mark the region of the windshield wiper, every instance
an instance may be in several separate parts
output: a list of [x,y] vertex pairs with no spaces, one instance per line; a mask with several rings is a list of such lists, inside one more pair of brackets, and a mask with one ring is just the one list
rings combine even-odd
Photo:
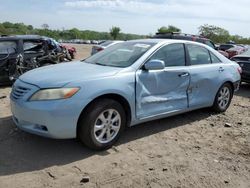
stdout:
[[97,63],[93,63],[95,64],[103,66],[108,66],[108,65],[96,62]]

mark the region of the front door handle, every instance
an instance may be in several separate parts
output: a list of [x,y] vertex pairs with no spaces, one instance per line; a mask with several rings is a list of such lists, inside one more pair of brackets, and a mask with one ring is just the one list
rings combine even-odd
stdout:
[[185,77],[189,76],[189,73],[188,72],[184,72],[178,75],[180,77]]
[[220,67],[219,70],[219,72],[223,72],[225,69],[222,67]]

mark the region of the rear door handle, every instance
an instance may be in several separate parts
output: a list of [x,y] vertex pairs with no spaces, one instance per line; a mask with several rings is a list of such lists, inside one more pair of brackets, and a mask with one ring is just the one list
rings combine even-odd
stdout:
[[225,69],[222,67],[220,67],[219,70],[219,72],[223,72]]
[[178,75],[180,77],[185,77],[189,76],[189,73],[188,72],[184,72]]

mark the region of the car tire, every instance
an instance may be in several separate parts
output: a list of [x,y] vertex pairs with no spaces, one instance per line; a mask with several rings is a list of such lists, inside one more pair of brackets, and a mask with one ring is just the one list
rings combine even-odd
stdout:
[[79,139],[88,147],[95,150],[102,150],[110,148],[118,139],[123,131],[125,127],[126,123],[126,117],[124,109],[120,103],[114,100],[110,99],[97,99],[99,100],[92,102],[82,114],[79,121],[78,126],[77,134]]
[[233,90],[232,86],[228,83],[226,83],[222,85],[219,89],[216,95],[213,106],[213,110],[216,112],[225,112],[229,106],[231,102],[233,95]]

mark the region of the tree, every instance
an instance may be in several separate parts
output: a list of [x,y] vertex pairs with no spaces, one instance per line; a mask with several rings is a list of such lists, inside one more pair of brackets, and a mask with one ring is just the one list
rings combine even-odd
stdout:
[[80,35],[81,35],[80,31],[76,28],[72,28],[74,29],[70,29],[69,32],[72,39],[79,39]]
[[40,26],[45,30],[48,30],[49,29],[49,25],[45,23]]
[[162,26],[162,27],[158,29],[158,33],[162,34],[174,32],[181,32],[181,29],[172,25],[168,25],[168,27]]
[[114,40],[116,40],[121,30],[119,27],[116,27],[112,26],[111,30],[110,28],[110,32],[111,38],[112,36]]
[[8,34],[5,28],[1,23],[0,26],[0,35]]
[[214,42],[221,43],[228,42],[226,41],[230,40],[230,35],[228,31],[222,28],[212,25],[204,24],[206,25],[203,25],[198,28],[199,30],[199,34],[214,41]]
[[28,25],[27,28],[29,30],[33,30],[34,29],[32,25]]

